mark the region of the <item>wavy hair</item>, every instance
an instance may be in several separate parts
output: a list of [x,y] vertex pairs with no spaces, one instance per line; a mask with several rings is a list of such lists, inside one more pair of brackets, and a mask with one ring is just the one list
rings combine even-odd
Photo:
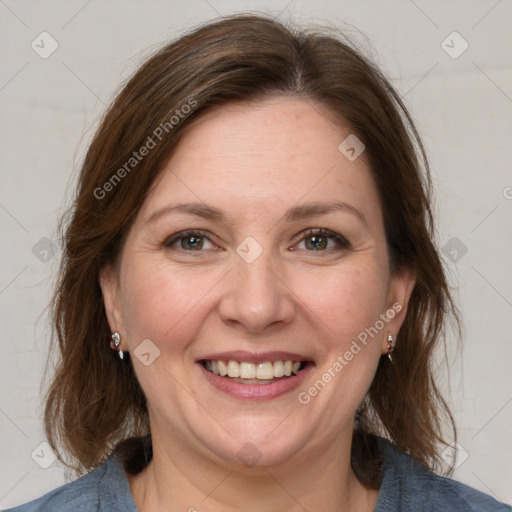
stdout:
[[[104,116],[86,154],[72,207],[60,225],[64,250],[53,305],[53,321],[58,363],[46,397],[45,420],[47,438],[63,462],[79,472],[93,470],[117,449],[124,456],[127,472],[139,472],[151,457],[151,443],[146,400],[129,359],[121,364],[109,347],[110,332],[98,277],[105,266],[116,262],[127,233],[148,192],[183,134],[209,109],[234,102],[254,101],[272,94],[287,94],[323,105],[332,116],[349,127],[365,145],[368,162],[381,201],[392,272],[413,271],[416,279],[394,357],[395,365],[382,357],[365,403],[358,411],[353,440],[351,463],[356,476],[368,486],[378,487],[380,464],[375,435],[385,437],[425,467],[440,470],[439,443],[443,443],[446,424],[456,434],[452,416],[435,383],[431,363],[436,346],[444,340],[446,321],[458,318],[434,238],[429,167],[421,140],[403,101],[376,65],[343,36],[320,30],[306,30],[290,27],[264,16],[240,15],[205,24],[162,48],[145,62],[121,90]],[[149,136],[156,144],[142,159],[132,160],[139,149],[148,144]]]

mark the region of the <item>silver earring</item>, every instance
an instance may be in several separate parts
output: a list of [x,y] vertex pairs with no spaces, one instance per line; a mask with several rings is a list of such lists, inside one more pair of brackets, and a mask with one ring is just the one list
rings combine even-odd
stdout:
[[387,348],[387,354],[390,361],[391,363],[395,362],[393,360],[392,353],[394,352],[396,343],[391,334],[389,334],[387,340],[388,343]]
[[111,340],[110,345],[111,349],[117,352],[120,359],[123,360],[124,356],[124,352],[119,348],[120,346],[120,342],[121,338],[119,333],[120,332],[116,331],[111,335]]

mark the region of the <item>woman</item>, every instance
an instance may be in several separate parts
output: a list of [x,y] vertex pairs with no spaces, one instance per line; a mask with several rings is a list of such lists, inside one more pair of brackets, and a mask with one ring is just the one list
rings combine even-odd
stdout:
[[418,134],[400,98],[377,69],[349,45],[329,35],[293,31],[266,17],[238,16],[206,25],[162,49],[139,69],[113,103],[90,146],[81,173],[76,200],[64,235],[65,249],[54,311],[61,360],[47,398],[45,418],[48,440],[64,462],[87,475],[17,510],[192,511],[266,510],[271,511],[511,510],[490,497],[432,472],[449,472],[438,455],[454,434],[452,417],[434,382],[429,363],[449,318],[457,319],[437,250],[433,244],[428,166]]

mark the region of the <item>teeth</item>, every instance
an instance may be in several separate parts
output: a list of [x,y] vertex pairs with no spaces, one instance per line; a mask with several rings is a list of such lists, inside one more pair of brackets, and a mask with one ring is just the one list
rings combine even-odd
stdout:
[[226,376],[228,372],[227,373],[227,368],[226,364],[222,361],[218,361],[218,366],[219,374],[222,376]]
[[206,360],[205,365],[206,369],[217,375],[243,379],[250,379],[269,380],[299,373],[302,363],[298,361],[276,361],[273,363],[268,361],[255,364],[249,362],[245,362],[214,360]]
[[277,377],[283,377],[284,375],[284,365],[282,361],[276,361],[273,366],[274,366],[274,376]]
[[251,379],[256,378],[256,371],[255,364],[251,363],[242,362],[239,366],[240,366],[240,377],[244,379]]
[[274,376],[273,364],[270,362],[267,362],[263,363],[259,363],[256,367],[256,377],[257,379],[266,380],[272,379]]
[[229,378],[230,377],[236,378],[240,377],[240,365],[234,361],[229,361],[227,369]]

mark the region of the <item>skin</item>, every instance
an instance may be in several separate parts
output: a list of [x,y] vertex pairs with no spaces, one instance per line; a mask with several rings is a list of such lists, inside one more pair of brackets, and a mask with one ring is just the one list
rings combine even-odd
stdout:
[[[129,232],[117,268],[105,268],[100,279],[110,326],[121,333],[121,349],[133,352],[142,340],[149,339],[160,349],[160,356],[148,367],[132,356],[136,374],[147,397],[155,457],[142,473],[128,480],[139,510],[257,511],[334,510],[374,510],[379,491],[365,489],[352,473],[349,462],[351,439],[355,412],[371,384],[380,357],[387,352],[387,335],[397,336],[415,280],[406,272],[391,276],[379,197],[364,155],[351,162],[337,148],[350,130],[331,120],[321,106],[288,96],[275,96],[251,104],[222,106],[201,117],[183,138],[147,198]],[[221,393],[207,381],[195,361],[203,355],[234,350],[261,351],[284,350],[303,355],[316,364],[300,388],[275,399],[257,402],[237,399]],[[359,333],[371,326],[397,302],[403,309],[305,406],[298,401],[298,392],[307,390],[346,352]],[[289,222],[284,217],[289,208],[307,203],[341,201],[355,207],[366,220],[351,212],[337,211]],[[172,213],[147,221],[155,212],[170,203],[201,202],[223,210],[226,219],[219,221],[182,213]],[[333,238],[315,252],[308,229],[327,229],[347,238],[351,247],[340,246]],[[190,229],[207,231],[201,250],[190,250],[190,237],[165,247],[171,235]],[[264,251],[250,264],[235,252],[240,243],[250,235]],[[242,463],[236,455],[245,443],[251,443],[260,458],[252,468]]]

